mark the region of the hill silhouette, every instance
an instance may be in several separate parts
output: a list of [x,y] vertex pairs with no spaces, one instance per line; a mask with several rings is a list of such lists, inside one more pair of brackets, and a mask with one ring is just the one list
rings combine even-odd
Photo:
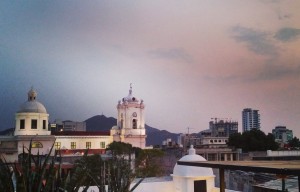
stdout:
[[[97,115],[85,120],[86,124],[86,130],[89,131],[105,131],[110,130],[113,126],[117,125],[117,119],[116,119],[112,117],[107,117],[104,115]],[[173,139],[171,140],[173,141],[177,141],[177,138],[179,134],[169,132],[165,130],[160,130],[156,128],[154,128],[146,124],[145,127],[147,136],[146,141],[146,145],[161,145],[163,141],[169,138]]]

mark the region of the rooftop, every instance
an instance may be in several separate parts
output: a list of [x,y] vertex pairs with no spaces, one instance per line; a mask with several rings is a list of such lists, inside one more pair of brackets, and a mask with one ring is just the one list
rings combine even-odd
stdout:
[[253,172],[257,172],[272,173],[276,174],[293,175],[299,175],[300,173],[300,161],[215,161],[188,162],[178,161],[179,166],[180,165],[184,165],[204,167],[218,168],[222,169],[235,170],[239,170]]

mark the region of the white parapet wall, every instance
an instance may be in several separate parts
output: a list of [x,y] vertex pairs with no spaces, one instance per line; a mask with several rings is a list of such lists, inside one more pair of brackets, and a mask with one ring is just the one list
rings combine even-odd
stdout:
[[277,151],[267,150],[267,156],[271,157],[280,156],[300,156],[300,151]]

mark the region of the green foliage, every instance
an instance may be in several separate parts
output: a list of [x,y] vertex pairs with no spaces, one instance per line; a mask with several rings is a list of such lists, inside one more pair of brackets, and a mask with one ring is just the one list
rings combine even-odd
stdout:
[[61,177],[61,162],[57,162],[57,152],[54,156],[50,156],[53,146],[52,147],[48,155],[32,155],[31,150],[31,143],[25,154],[25,147],[23,147],[23,153],[21,157],[21,161],[19,165],[16,164],[12,167],[8,165],[5,161],[0,158],[0,191],[7,192],[21,191],[25,192],[72,191],[78,191],[82,186],[84,192],[91,186],[97,186],[100,192],[105,192],[105,185],[107,185],[110,192],[132,192],[140,183],[143,179],[136,183],[134,187],[130,190],[130,186],[136,175],[131,168],[131,154],[135,149],[129,144],[119,142],[115,142],[109,147],[112,152],[112,156],[106,160],[103,160],[100,155],[87,156],[87,151],[81,159],[76,161],[73,170],[64,178]]
[[130,185],[136,176],[133,171],[131,166],[132,162],[132,158],[131,155],[135,152],[136,148],[132,147],[132,145],[127,143],[120,142],[116,142],[114,141],[108,146],[107,150],[111,151],[112,157],[111,159],[107,160],[108,173],[109,179],[108,177],[108,182],[109,190],[112,192],[129,192]]
[[252,130],[244,132],[242,133],[244,134],[238,133],[234,134],[229,137],[228,145],[237,148],[242,148],[242,150],[246,152],[253,151],[261,151],[272,150],[276,150],[280,147],[279,146],[275,141],[275,139],[273,135],[269,133],[268,135],[264,135],[266,134],[260,130],[256,129],[252,129]]
[[11,167],[7,164],[5,160],[2,160],[0,157],[0,191],[14,191],[14,187],[12,178],[13,176],[13,172],[12,167]]
[[82,158],[78,160],[76,160],[73,168],[70,174],[70,175],[65,183],[65,185],[64,189],[68,191],[75,191],[79,190],[80,187],[85,186],[86,190],[87,190],[89,186],[98,186],[98,188],[104,190],[104,184],[106,183],[101,182],[101,178],[103,180],[100,176],[100,173],[102,173],[104,168],[103,164],[105,163],[101,159],[100,155],[96,155],[88,156],[86,150],[86,152]]
[[299,138],[295,137],[293,139],[288,142],[289,147],[293,149],[299,149],[300,147],[300,143]]
[[[77,190],[81,186],[86,186],[84,190],[87,190],[89,186],[98,186],[100,192],[105,192],[105,185],[108,185],[108,190],[111,192],[126,192],[133,191],[135,187],[130,190],[130,185],[136,176],[132,169],[131,165],[132,161],[131,156],[135,149],[130,144],[119,142],[114,142],[109,145],[108,149],[111,151],[111,156],[104,160],[98,155],[87,156],[87,153],[79,160],[76,161],[71,175],[72,175],[65,189],[70,192],[73,189]],[[140,183],[138,182],[135,186],[136,186]]]
[[111,151],[113,156],[122,155],[131,155],[134,151],[134,149],[131,144],[121,142],[117,142],[115,141],[108,145],[107,151],[108,150],[110,150]]
[[59,190],[56,187],[59,182],[60,178],[60,174],[57,173],[60,171],[60,166],[55,165],[57,154],[51,158],[50,156],[53,146],[51,148],[49,154],[45,156],[38,153],[36,156],[31,154],[31,141],[28,149],[26,154],[24,146],[23,148],[23,152],[21,156],[21,160],[20,164],[14,164],[14,166],[10,168],[4,160],[0,160],[1,173],[0,176],[0,191],[5,191],[9,192],[16,191],[28,192],[51,191],[55,191]]
[[161,158],[164,156],[164,152],[158,149],[145,149],[140,151],[136,159],[136,171],[138,176],[141,177],[153,177],[160,176],[163,174],[163,170],[161,166],[162,165],[160,162]]

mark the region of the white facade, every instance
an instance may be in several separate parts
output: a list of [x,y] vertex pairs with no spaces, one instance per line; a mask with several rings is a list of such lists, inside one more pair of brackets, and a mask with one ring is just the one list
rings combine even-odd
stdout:
[[[206,192],[217,192],[221,190],[215,187],[215,180],[214,182],[215,176],[213,173],[212,168],[198,167],[179,165],[176,164],[174,168],[173,173],[171,178],[167,177],[155,178],[147,178],[136,187],[133,191],[140,192],[189,192],[204,191],[204,187]],[[199,161],[207,161],[203,157],[195,153],[195,150],[192,145],[189,150],[189,154],[181,158],[180,161],[196,162]],[[100,190],[96,186],[92,186],[86,191],[91,192],[97,192]],[[201,189],[195,189],[195,185],[199,182],[203,184]],[[136,180],[131,184],[132,188],[138,180]],[[224,190],[228,192],[232,190]],[[78,191],[82,191],[82,187],[81,189]]]
[[22,104],[20,110],[16,113],[15,118],[16,122],[15,131],[14,135],[50,135],[51,133],[48,129],[48,121],[49,115],[47,112],[45,107],[41,103],[36,100],[37,96],[37,92],[35,91],[31,88],[31,89],[28,93],[28,101]]
[[[48,129],[48,120],[49,116],[44,105],[36,100],[37,96],[37,92],[31,88],[31,89],[28,93],[28,100],[20,106],[20,110],[16,113],[15,118],[15,127],[14,136],[5,136],[0,138],[0,155],[5,158],[6,162],[17,162],[19,154],[23,153],[23,149],[25,146],[25,153],[27,148],[28,150],[31,141],[31,153],[35,155],[39,153],[40,154],[48,154],[55,140],[55,138]],[[51,154],[54,155],[54,149]]]
[[113,135],[114,141],[119,141],[132,144],[132,146],[137,147],[144,149],[145,147],[146,141],[145,118],[144,109],[145,111],[145,106],[142,99],[140,102],[137,98],[132,95],[132,88],[131,85],[128,96],[123,98],[121,103],[119,100],[117,107],[118,113],[117,122],[117,126],[114,126],[111,131],[111,135]]
[[[207,192],[213,192],[216,190],[215,187],[214,179],[215,177],[211,168],[196,167],[180,165],[176,164],[173,171],[173,175],[172,175],[175,188],[175,192],[187,192],[191,191],[193,192],[197,190],[194,187],[196,182],[203,181],[202,185],[205,185],[206,189]],[[191,144],[188,155],[184,156],[179,161],[193,162],[202,161],[206,161],[206,159],[201,156],[196,154],[195,150]]]

